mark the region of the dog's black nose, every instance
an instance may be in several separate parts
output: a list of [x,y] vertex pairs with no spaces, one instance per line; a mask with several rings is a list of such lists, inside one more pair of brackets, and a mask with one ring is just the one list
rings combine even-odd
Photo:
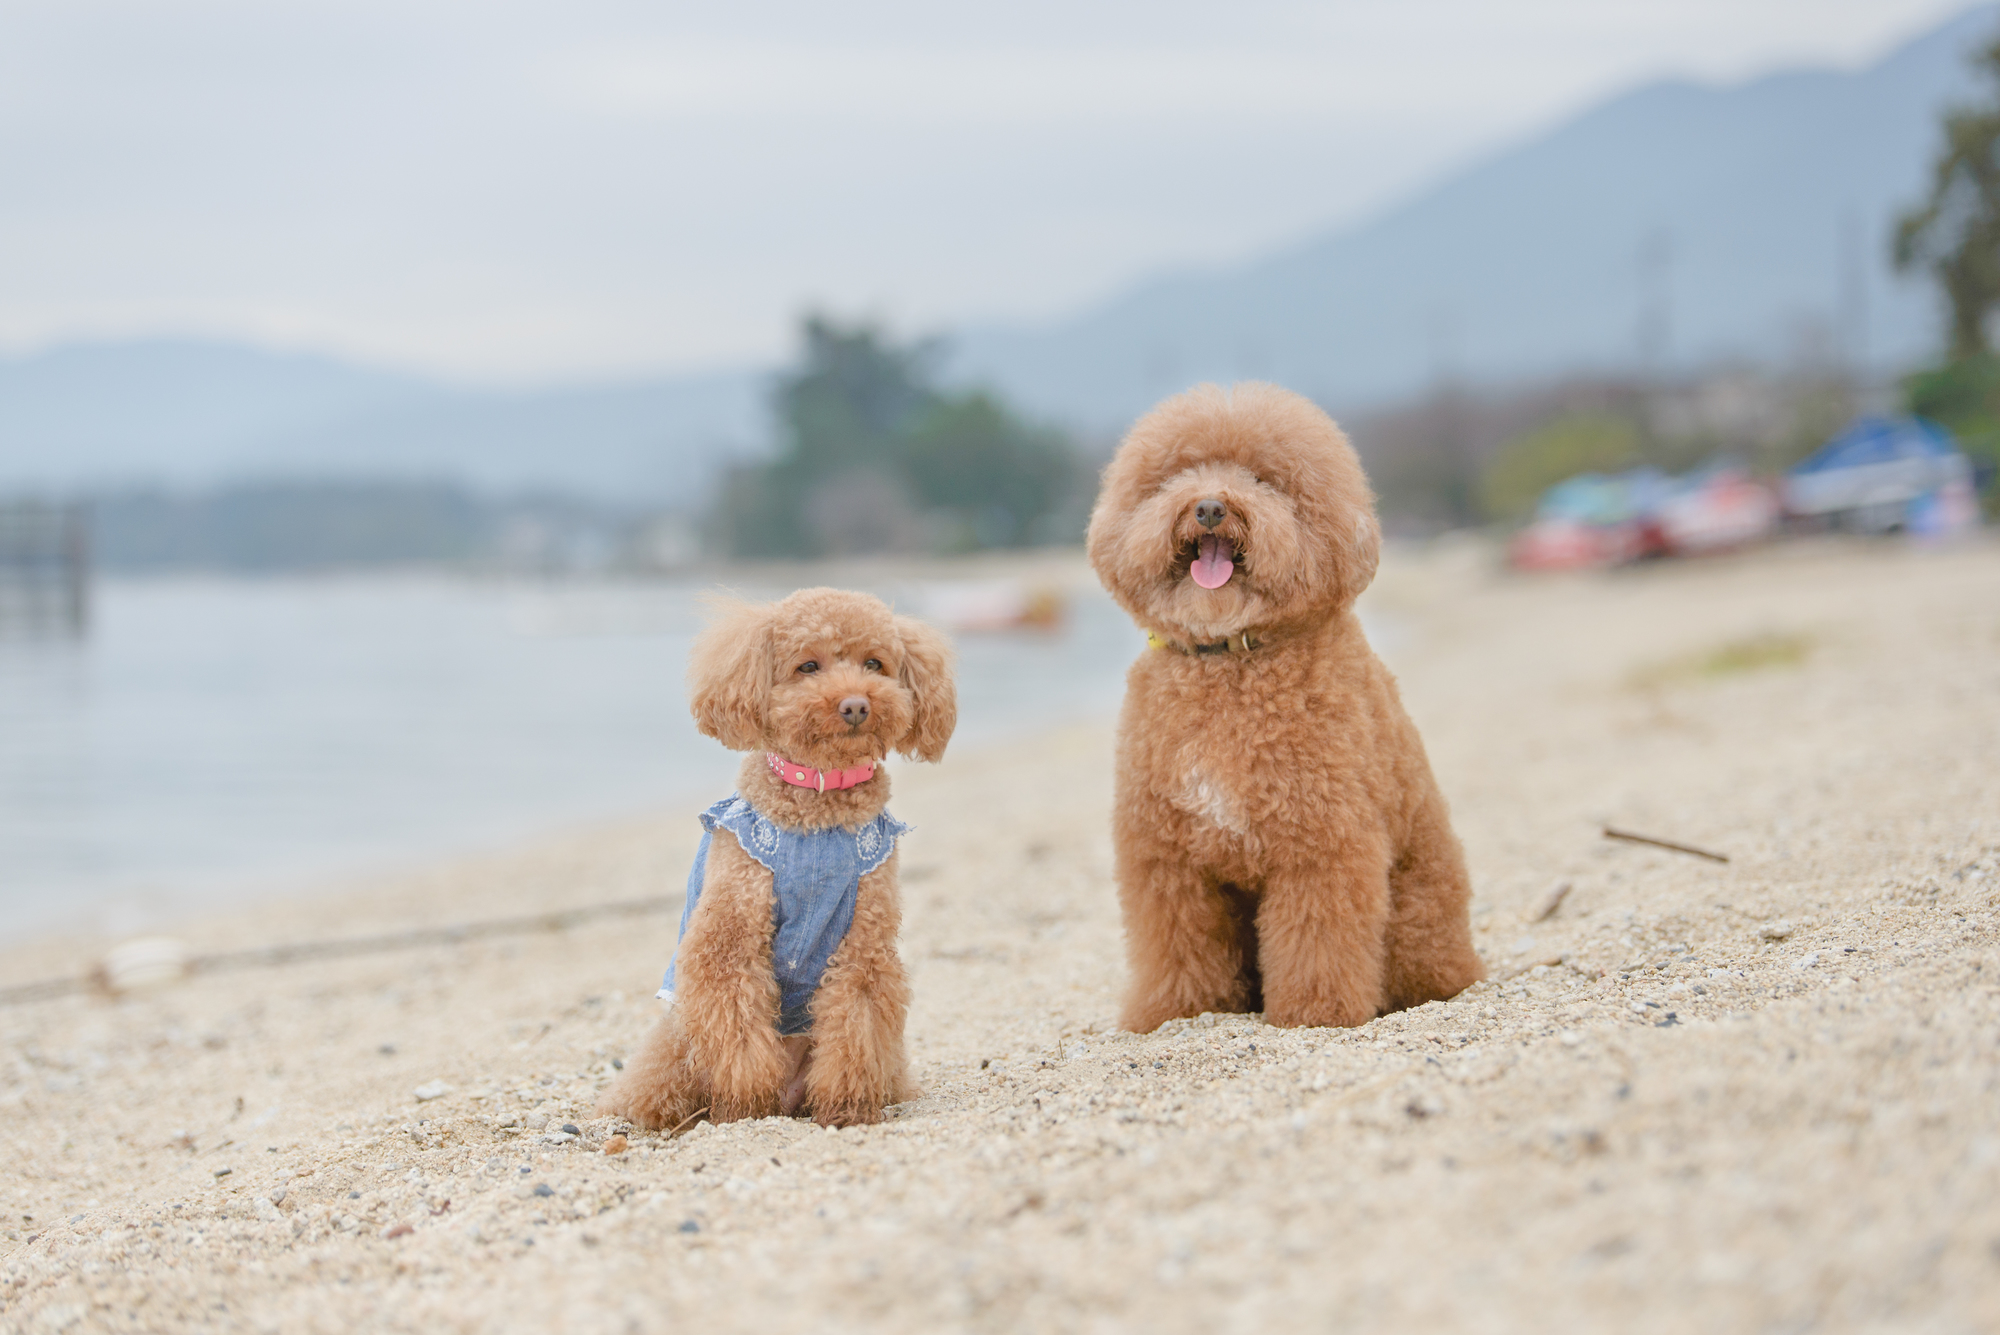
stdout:
[[1204,528],[1213,529],[1223,521],[1227,512],[1223,503],[1215,499],[1204,499],[1195,506],[1195,515],[1198,521]]
[[849,696],[840,701],[839,711],[842,718],[851,727],[857,726],[867,720],[870,711],[869,700],[863,696]]

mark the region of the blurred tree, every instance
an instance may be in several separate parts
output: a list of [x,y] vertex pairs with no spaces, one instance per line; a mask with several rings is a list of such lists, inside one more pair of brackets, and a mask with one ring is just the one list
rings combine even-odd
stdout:
[[1990,354],[1907,376],[1903,382],[1906,405],[1911,412],[1936,420],[1963,434],[1990,434],[2000,429],[2000,359]]
[[1494,520],[1517,521],[1530,517],[1544,492],[1555,483],[1579,473],[1619,471],[1642,463],[1641,433],[1629,418],[1601,412],[1583,412],[1563,416],[1505,442],[1491,458],[1481,479],[1481,498],[1487,515]]
[[1081,480],[1073,447],[1061,433],[1027,426],[988,393],[975,391],[962,396],[937,399],[911,429],[904,443],[904,457],[910,479],[922,501],[947,521],[952,531],[940,535],[943,545],[957,549],[1030,545],[1061,535],[1040,531],[1042,521],[1057,514]]
[[866,324],[844,329],[815,314],[802,323],[803,365],[780,379],[776,393],[779,416],[791,434],[792,456],[816,475],[824,476],[858,467],[880,466],[896,451],[893,442],[933,400],[927,372],[937,346],[928,342],[901,348],[891,345],[880,330]]
[[[2000,361],[1990,349],[1986,322],[2000,300],[2000,40],[1977,54],[1973,63],[1994,85],[1987,105],[1950,111],[1944,116],[1945,147],[1933,166],[1930,199],[1898,221],[1894,255],[1899,267],[1929,266],[1949,305],[1948,352],[1944,365],[1906,377],[1902,383],[1906,408],[1950,428],[1989,484],[2000,461]],[[1989,485],[1985,502],[1990,515],[2000,508],[2000,497]]]
[[2000,299],[2000,41],[1980,52],[1974,64],[1995,83],[1995,98],[1989,105],[1951,111],[1944,116],[1945,148],[1933,165],[1930,197],[1923,206],[1901,217],[1896,231],[1894,257],[1899,268],[1927,265],[1935,275],[1949,303],[1948,347],[1953,360],[1981,355],[1987,351],[1986,319]]
[[1059,433],[1025,424],[986,391],[946,394],[933,384],[934,341],[897,346],[873,325],[843,326],[814,315],[802,324],[802,363],[779,380],[774,398],[785,442],[781,455],[765,466],[737,470],[725,483],[719,515],[729,547],[737,555],[802,557],[869,551],[949,550],[1024,545],[1081,536],[1078,499],[1088,482],[1069,441]]
[[735,470],[724,482],[721,515],[726,543],[736,555],[810,557],[832,550],[870,549],[869,533],[879,533],[884,549],[902,545],[911,519],[901,489],[891,486],[881,489],[877,514],[869,514],[871,495],[866,486],[832,486],[837,480],[857,475],[895,476],[897,440],[929,401],[924,364],[933,350],[927,346],[893,348],[876,328],[865,324],[844,328],[814,314],[803,321],[801,364],[778,379],[773,398],[784,444],[778,457],[766,465]]
[[1935,420],[1952,431],[1964,451],[1973,459],[1985,491],[1984,506],[1989,517],[2000,518],[2000,489],[1991,484],[2000,470],[2000,356],[1987,353],[1952,361],[1942,367],[1909,375],[1902,383],[1905,405],[1911,413]]

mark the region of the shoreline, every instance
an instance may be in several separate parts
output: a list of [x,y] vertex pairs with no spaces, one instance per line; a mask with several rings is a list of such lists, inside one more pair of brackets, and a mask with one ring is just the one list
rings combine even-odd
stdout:
[[[82,924],[38,930],[0,948],[0,993],[48,982],[80,978],[101,964],[109,952],[131,941],[165,939],[180,943],[192,957],[332,945],[366,938],[510,922],[527,922],[664,897],[673,901],[658,912],[669,920],[677,911],[702,830],[696,817],[726,789],[632,813],[573,823],[497,844],[490,842],[442,856],[414,854],[375,866],[264,879],[262,889],[249,882],[179,909],[130,932]],[[961,769],[1000,763],[1079,734],[1108,736],[1109,723],[1056,723],[1012,742],[994,742],[948,755],[945,764]],[[886,763],[899,791],[914,778],[921,788],[935,767],[894,755]],[[470,881],[504,888],[472,905],[461,894],[426,900],[426,892]],[[265,939],[256,934],[296,925],[320,935]],[[131,994],[139,1000],[160,990],[150,985]]]
[[[734,771],[735,758],[695,733],[680,695],[686,644],[701,620],[696,596],[730,571],[673,582],[535,582],[504,590],[433,572],[112,585],[99,637],[85,645],[1,645],[0,732],[19,729],[0,757],[0,787],[16,794],[0,827],[0,899],[9,950],[44,938],[167,932],[191,916],[413,872],[442,861],[526,847],[693,802]],[[963,745],[1012,732],[1009,672],[1100,666],[1111,608],[1077,588],[1072,623],[1061,635],[968,636]],[[1059,571],[1066,585],[1087,577],[1079,553],[1066,550],[1008,562],[959,563],[958,574]],[[1055,715],[1084,718],[1100,708],[1107,674],[1075,672]],[[943,568],[887,565],[875,571],[910,584]],[[808,570],[747,571],[791,583]]]

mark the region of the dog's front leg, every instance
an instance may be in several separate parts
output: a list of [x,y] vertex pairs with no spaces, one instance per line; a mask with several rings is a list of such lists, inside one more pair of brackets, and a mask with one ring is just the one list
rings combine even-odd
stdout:
[[1388,899],[1387,869],[1378,847],[1368,840],[1355,840],[1338,846],[1339,851],[1319,865],[1289,867],[1267,875],[1256,921],[1267,1023],[1280,1026],[1353,1027],[1371,1020],[1383,1010]]
[[1133,1033],[1149,1033],[1168,1020],[1210,1012],[1231,1013],[1246,1011],[1249,1001],[1241,926],[1228,896],[1170,850],[1160,851],[1158,836],[1149,829],[1126,831],[1120,824],[1118,879],[1131,978],[1120,1018],[1121,1027]]
[[771,961],[773,873],[748,856],[727,830],[717,830],[712,838],[701,895],[677,956],[675,1016],[686,1038],[688,1061],[710,1093],[710,1118],[717,1122],[776,1115],[788,1062],[777,1032],[779,992]]
[[639,1050],[626,1061],[624,1072],[598,1102],[598,1114],[620,1116],[645,1129],[671,1131],[710,1103],[705,1082],[689,1060],[688,1036],[678,1006],[660,1020]]
[[903,1034],[910,990],[896,946],[900,923],[896,854],[860,880],[853,925],[831,961],[812,1002],[813,1055],[806,1076],[807,1102],[819,1124],[837,1126],[879,1123],[884,1108],[910,1096]]
[[1451,830],[1443,800],[1433,786],[1411,822],[1403,850],[1390,874],[1391,907],[1386,940],[1385,1007],[1393,1010],[1455,996],[1485,975],[1485,968],[1472,943],[1468,910],[1471,888],[1461,846]]

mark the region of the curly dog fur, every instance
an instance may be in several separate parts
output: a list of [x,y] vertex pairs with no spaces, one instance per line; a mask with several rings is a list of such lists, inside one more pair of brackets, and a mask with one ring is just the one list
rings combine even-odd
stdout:
[[[813,998],[811,1035],[782,1039],[777,1030],[779,994],[771,963],[773,877],[723,829],[713,835],[700,898],[679,949],[676,1000],[598,1107],[647,1128],[674,1128],[703,1112],[715,1122],[805,1111],[825,1125],[879,1122],[884,1107],[912,1096],[903,1042],[909,985],[895,946],[901,919],[895,855],[861,878],[852,927],[833,956]],[[840,770],[883,759],[891,749],[926,762],[940,760],[956,722],[950,647],[938,632],[863,594],[820,588],[802,590],[773,605],[727,604],[695,643],[690,666],[691,708],[699,729],[732,749],[747,750],[737,790],[765,818],[792,829],[859,828],[883,812],[891,785],[885,768],[854,788],[823,792],[786,785],[765,764],[767,750],[821,770]],[[856,727],[841,719],[840,702],[857,694],[869,699],[868,718]]]
[[1228,391],[1206,385],[1163,402],[1132,427],[1107,469],[1087,537],[1090,563],[1116,600],[1161,643],[1132,666],[1118,732],[1115,825],[1117,874],[1131,974],[1121,1022],[1130,1031],[1149,1032],[1171,1017],[1261,1010],[1273,1025],[1355,1026],[1387,1011],[1455,995],[1485,972],[1471,944],[1465,862],[1418,735],[1352,607],[1375,574],[1380,542],[1371,490],[1345,434],[1310,401],[1272,385],[1241,384]]

